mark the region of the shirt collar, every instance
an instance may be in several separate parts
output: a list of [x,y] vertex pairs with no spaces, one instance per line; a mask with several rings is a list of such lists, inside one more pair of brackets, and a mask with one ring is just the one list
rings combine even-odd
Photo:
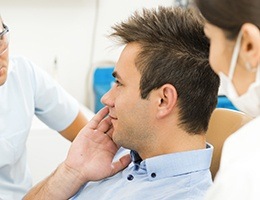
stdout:
[[168,154],[152,157],[143,161],[136,151],[131,151],[131,156],[132,160],[135,165],[140,165],[140,167],[146,170],[150,180],[155,180],[164,178],[169,177],[177,176],[194,172],[204,170],[208,170],[210,167],[213,150],[213,145],[207,144],[206,148],[197,150],[182,152]]
[[141,163],[142,159],[136,151],[132,150],[130,152],[131,159],[134,164],[138,164],[139,165]]

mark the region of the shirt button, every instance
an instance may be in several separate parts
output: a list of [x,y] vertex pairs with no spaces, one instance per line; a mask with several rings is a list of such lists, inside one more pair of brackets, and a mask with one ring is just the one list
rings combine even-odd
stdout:
[[134,168],[134,170],[137,170],[135,171],[139,170],[139,165],[135,165]]
[[156,173],[151,173],[151,177],[154,178],[156,177]]
[[129,181],[133,180],[134,178],[134,176],[130,174],[129,174],[127,178]]

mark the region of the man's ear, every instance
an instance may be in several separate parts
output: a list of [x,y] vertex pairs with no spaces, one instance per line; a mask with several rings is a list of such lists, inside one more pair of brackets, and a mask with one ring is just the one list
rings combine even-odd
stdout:
[[250,23],[244,23],[241,29],[243,37],[242,38],[241,51],[241,55],[244,61],[248,63],[252,68],[256,68],[257,67],[259,63],[260,53],[260,32],[258,28],[254,25]]
[[157,118],[161,118],[166,116],[171,113],[175,106],[176,106],[177,100],[177,93],[176,88],[172,85],[170,84],[166,84],[164,85],[158,89],[158,107]]

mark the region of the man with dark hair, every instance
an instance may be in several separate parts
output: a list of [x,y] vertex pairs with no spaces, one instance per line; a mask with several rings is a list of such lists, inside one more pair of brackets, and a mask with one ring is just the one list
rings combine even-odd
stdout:
[[[219,82],[218,76],[211,69],[208,62],[209,44],[203,32],[203,20],[194,10],[188,9],[158,7],[158,9],[145,9],[141,12],[136,12],[126,21],[113,27],[112,37],[119,38],[121,43],[125,45],[113,73],[116,82],[108,93],[103,96],[102,102],[107,106],[97,114],[79,134],[72,144],[67,158],[50,177],[31,190],[25,199],[66,199],[73,196],[73,199],[166,199],[202,199],[212,181],[209,169],[212,155],[212,146],[206,143],[205,134],[207,130],[210,116],[216,105]],[[126,155],[117,161],[113,161],[118,155],[117,149],[121,146],[130,150],[130,156]]]

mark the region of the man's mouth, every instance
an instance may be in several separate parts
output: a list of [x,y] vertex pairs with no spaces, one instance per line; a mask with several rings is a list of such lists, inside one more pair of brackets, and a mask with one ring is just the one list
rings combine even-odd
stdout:
[[108,116],[113,120],[117,120],[117,118],[110,115]]

